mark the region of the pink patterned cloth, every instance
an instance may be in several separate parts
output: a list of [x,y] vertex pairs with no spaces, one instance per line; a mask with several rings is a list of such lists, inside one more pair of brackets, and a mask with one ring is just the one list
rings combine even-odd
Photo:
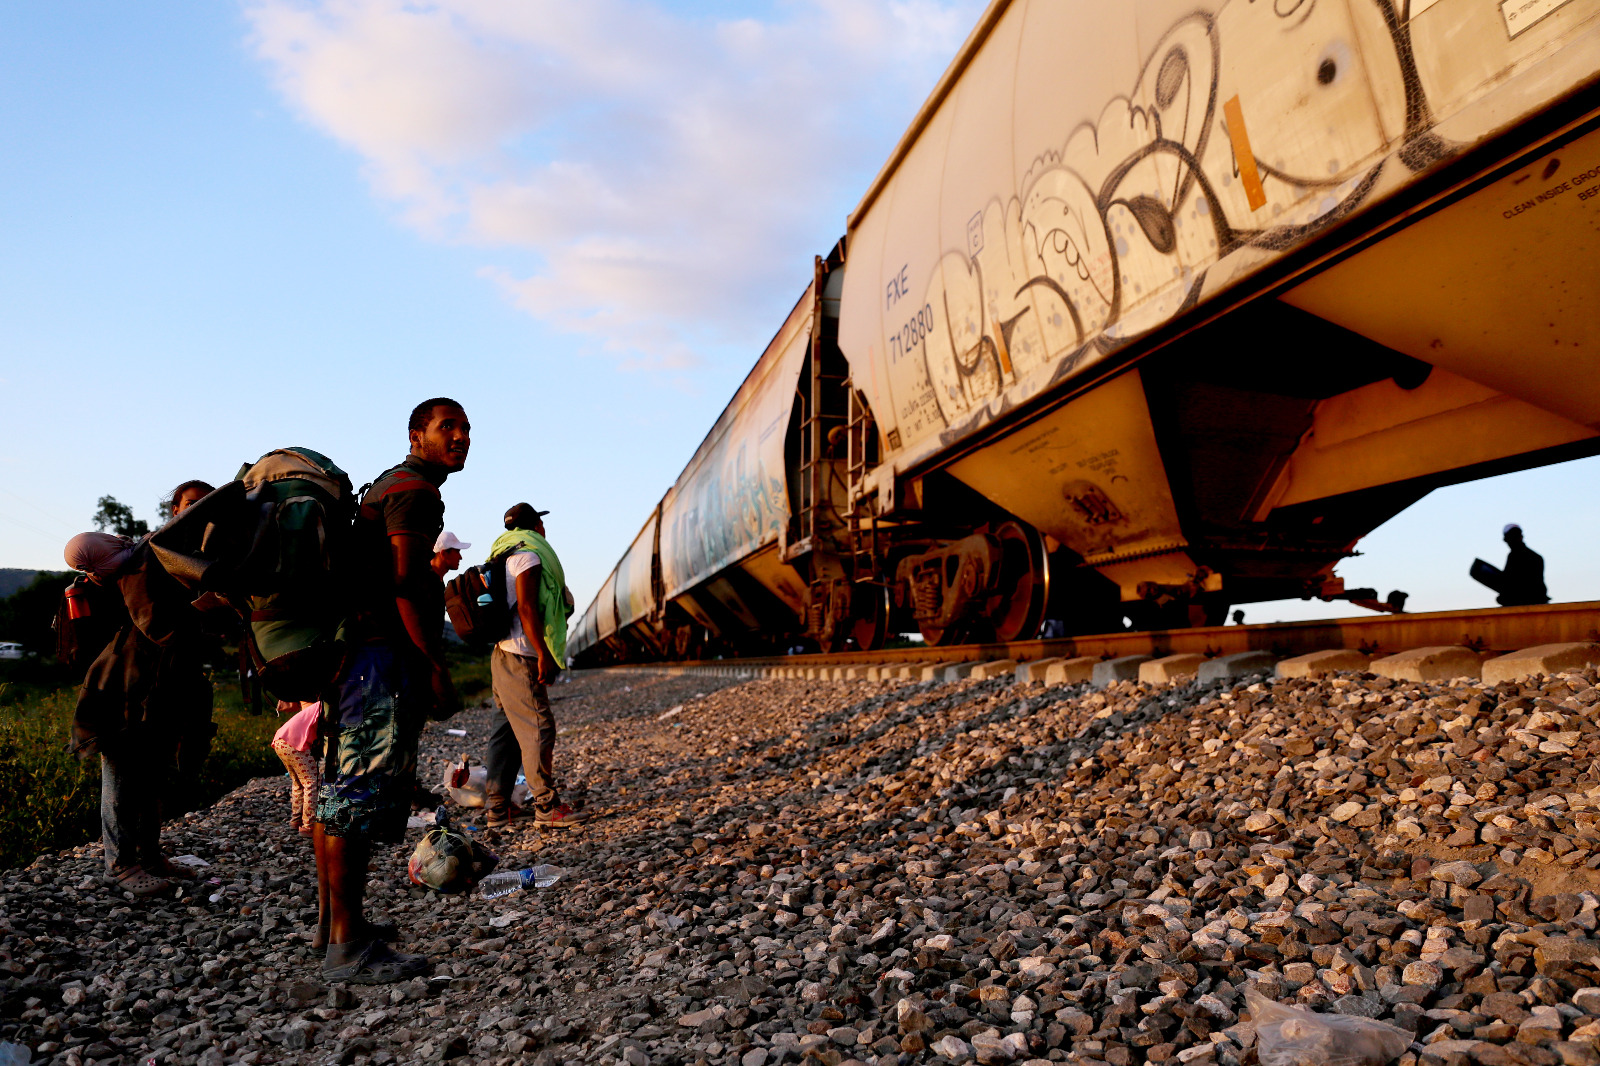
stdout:
[[295,751],[308,752],[315,738],[321,706],[320,702],[312,702],[307,704],[297,713],[288,719],[276,732],[273,739],[274,743],[282,741]]
[[320,772],[315,759],[306,752],[293,749],[283,740],[275,740],[271,746],[283,762],[291,780],[290,804],[291,812],[290,826],[308,833],[314,821],[317,798],[320,787]]

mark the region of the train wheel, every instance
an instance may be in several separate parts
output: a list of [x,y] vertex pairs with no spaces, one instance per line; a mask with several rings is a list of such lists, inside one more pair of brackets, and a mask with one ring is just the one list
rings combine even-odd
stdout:
[[1000,541],[1003,553],[999,603],[990,613],[996,640],[1001,643],[1034,638],[1038,633],[1049,597],[1049,571],[1047,551],[1042,535],[1031,527],[1015,521],[1008,521],[996,528],[995,535]]
[[887,639],[890,613],[890,596],[887,586],[871,582],[859,582],[852,587],[851,600],[851,617],[845,633],[860,651],[871,651],[881,649]]

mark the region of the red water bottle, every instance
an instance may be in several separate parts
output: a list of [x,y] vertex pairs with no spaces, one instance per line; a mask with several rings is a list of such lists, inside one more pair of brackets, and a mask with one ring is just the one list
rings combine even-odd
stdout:
[[91,613],[90,601],[86,590],[77,581],[67,587],[65,594],[67,603],[67,613],[70,620],[77,620],[88,617]]

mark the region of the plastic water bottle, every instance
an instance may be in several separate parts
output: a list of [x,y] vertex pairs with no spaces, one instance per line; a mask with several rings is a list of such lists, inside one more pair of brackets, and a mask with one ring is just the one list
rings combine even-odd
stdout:
[[547,864],[541,864],[518,871],[512,870],[497,871],[484,878],[479,884],[479,898],[486,900],[498,899],[519,892],[536,888],[541,889],[551,886],[561,878],[563,871],[558,867]]

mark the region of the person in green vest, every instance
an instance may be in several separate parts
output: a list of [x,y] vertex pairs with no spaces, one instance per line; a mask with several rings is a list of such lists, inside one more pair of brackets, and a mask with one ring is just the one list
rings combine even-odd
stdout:
[[527,503],[517,503],[504,516],[506,531],[491,545],[490,560],[505,556],[506,599],[512,613],[510,633],[495,646],[491,660],[491,679],[497,709],[486,758],[487,781],[485,786],[488,829],[506,827],[512,814],[511,796],[519,764],[525,770],[536,825],[570,829],[588,818],[560,800],[553,768],[553,752],[557,731],[546,686],[566,667],[567,619],[574,608],[560,561],[545,535],[544,514]]

